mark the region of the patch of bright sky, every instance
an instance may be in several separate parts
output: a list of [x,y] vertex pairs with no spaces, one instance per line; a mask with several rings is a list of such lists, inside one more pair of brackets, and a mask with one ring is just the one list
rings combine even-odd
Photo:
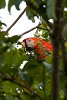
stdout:
[[[27,17],[25,12],[23,15],[19,20],[12,28],[9,32],[10,37],[11,36],[19,34],[17,35],[19,35],[24,32],[32,28],[37,25],[38,25],[39,21],[35,16],[35,22],[34,24],[31,20],[30,21]],[[15,6],[12,6],[11,10],[11,14],[8,12],[7,7],[6,5],[5,9],[1,9],[0,12],[0,20],[5,23],[6,23],[7,27],[4,27],[4,30],[6,30],[14,21],[24,9],[26,6],[25,2],[22,2],[20,5],[20,10],[18,10],[20,11],[16,10]],[[27,37],[33,36],[33,35],[35,32],[35,30],[23,36],[23,39]],[[6,0],[7,2],[9,1],[7,0]]]

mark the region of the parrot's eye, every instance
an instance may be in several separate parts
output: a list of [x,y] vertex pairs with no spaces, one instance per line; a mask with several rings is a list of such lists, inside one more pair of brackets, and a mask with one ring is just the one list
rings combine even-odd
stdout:
[[27,39],[29,40],[26,40],[27,47],[33,48],[34,46],[34,41],[31,39]]
[[28,41],[31,42],[30,38]]

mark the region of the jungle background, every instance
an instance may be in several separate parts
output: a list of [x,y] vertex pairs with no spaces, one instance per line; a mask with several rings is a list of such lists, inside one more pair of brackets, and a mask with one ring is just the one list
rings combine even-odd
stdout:
[[[22,2],[26,2],[26,7],[18,17],[6,31],[3,31],[3,26],[7,27],[6,26],[6,23],[5,23],[0,20],[0,100],[42,100],[67,100],[67,0],[9,0],[8,3],[8,10],[10,14],[11,12],[11,7],[14,5],[18,11],[19,9],[20,11],[19,6],[21,3]],[[24,51],[24,47],[23,49],[19,40],[24,37],[22,36],[28,33],[36,28],[36,31],[34,35],[34,37],[40,37],[44,39],[45,41],[49,41],[51,42],[53,46],[53,50],[51,55],[48,55],[45,59],[45,65],[43,65],[42,61],[38,59],[35,58],[36,54],[29,53]],[[27,31],[19,35],[9,36],[9,32],[11,29],[23,15],[25,12],[28,19],[30,20],[34,23],[35,21],[35,17],[37,17],[40,21],[38,25]],[[6,0],[0,0],[0,9],[4,9],[6,5]],[[25,60],[26,62],[26,63],[21,69],[21,66]],[[51,19],[52,21],[49,20]]]

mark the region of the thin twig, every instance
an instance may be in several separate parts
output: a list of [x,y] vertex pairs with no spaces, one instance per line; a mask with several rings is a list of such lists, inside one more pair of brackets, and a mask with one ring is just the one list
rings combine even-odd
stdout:
[[22,33],[20,36],[22,36],[32,31],[37,28],[42,24],[40,22],[38,25]]
[[43,63],[42,62],[43,68],[43,89],[44,95],[44,99],[47,100],[46,93],[46,81],[45,77],[46,79],[45,74],[45,67]]
[[5,33],[7,33],[17,22],[25,12],[26,11],[26,7],[17,18],[9,27],[6,31]]

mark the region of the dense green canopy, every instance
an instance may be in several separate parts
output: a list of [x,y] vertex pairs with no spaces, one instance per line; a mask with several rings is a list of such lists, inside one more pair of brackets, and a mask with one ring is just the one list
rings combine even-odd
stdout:
[[[50,100],[48,99],[55,100],[67,100],[67,0],[8,0],[8,9],[9,13],[11,12],[11,8],[14,4],[17,10],[20,10],[19,7],[19,6],[21,2],[26,2],[26,7],[18,19],[14,22],[12,26],[10,27],[4,32],[2,26],[5,25],[6,27],[6,23],[0,21],[0,100],[31,100],[32,97],[32,100]],[[35,36],[40,36],[39,33],[41,33],[41,37],[45,40],[47,41],[51,41],[51,42],[53,46],[53,50],[52,54],[47,56],[45,59],[45,65],[43,65],[43,62],[36,59],[36,55],[37,56],[35,53],[32,57],[32,52],[28,53],[27,54],[21,46],[21,48],[17,48],[16,45],[18,46],[20,45],[18,41],[24,34],[22,35],[15,35],[11,37],[8,36],[9,32],[9,31],[13,26],[19,19],[24,13],[25,11],[26,13],[26,14],[29,20],[30,20],[33,22],[35,22],[35,16],[40,20],[40,24],[36,27],[37,29],[35,33]],[[6,0],[0,0],[0,9],[4,9],[6,5]],[[24,61],[27,61],[25,65],[24,65],[22,69],[21,67]],[[50,21],[51,18],[53,21],[53,23],[51,22]]]

